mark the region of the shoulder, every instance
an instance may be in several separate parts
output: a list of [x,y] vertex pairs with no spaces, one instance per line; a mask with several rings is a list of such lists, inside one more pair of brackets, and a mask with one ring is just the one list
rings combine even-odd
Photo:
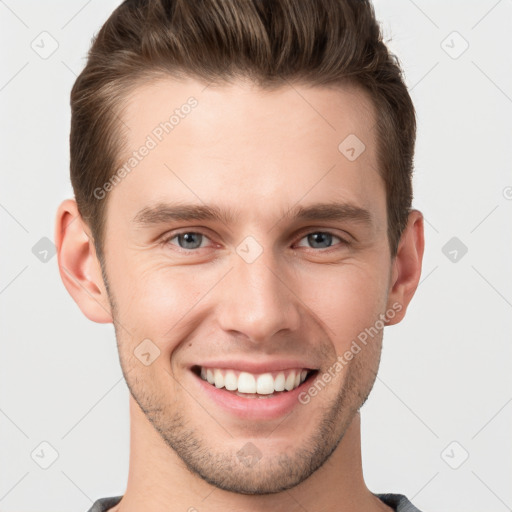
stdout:
[[88,512],[109,512],[109,510],[117,505],[121,500],[122,496],[117,496],[115,497],[111,497],[101,498],[95,501],[91,507]]
[[375,494],[378,498],[386,504],[393,508],[394,512],[422,512],[412,504],[406,496],[402,494],[390,493],[382,493],[380,494]]

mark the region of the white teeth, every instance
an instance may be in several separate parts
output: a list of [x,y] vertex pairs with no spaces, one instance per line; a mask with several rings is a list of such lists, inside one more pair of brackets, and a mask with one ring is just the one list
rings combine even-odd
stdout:
[[244,393],[256,393],[256,382],[254,377],[252,374],[245,372],[241,372],[238,379],[238,391]]
[[264,373],[266,374],[259,375],[257,379],[256,388],[256,392],[259,394],[272,394],[274,391],[274,379],[270,373]]
[[292,390],[294,388],[295,382],[295,372],[291,372],[286,379],[285,384],[285,389],[288,391]]
[[227,390],[233,391],[238,389],[238,379],[234,372],[232,370],[228,370],[230,371],[227,371],[224,379],[224,384]]
[[224,377],[222,373],[219,369],[215,369],[214,372],[214,383],[217,388],[221,388],[224,387]]
[[274,387],[275,391],[284,391],[285,387],[285,376],[283,372],[280,372],[276,377],[274,381]]
[[201,367],[200,372],[201,378],[218,388],[225,388],[229,391],[233,391],[246,394],[256,394],[269,396],[276,392],[290,391],[298,387],[307,377],[308,371],[304,369],[300,370],[296,369],[281,371],[274,376],[269,372],[257,375],[254,375],[248,372],[241,372],[216,368],[206,368]]

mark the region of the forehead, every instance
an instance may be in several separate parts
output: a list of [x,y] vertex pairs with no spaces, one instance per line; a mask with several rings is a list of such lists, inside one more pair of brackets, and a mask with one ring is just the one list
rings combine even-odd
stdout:
[[[269,142],[281,130],[285,128],[289,136],[285,140],[279,139],[278,143],[282,144],[304,136],[310,138],[318,131],[318,138],[327,139],[335,143],[346,135],[355,134],[370,144],[373,140],[373,128],[375,124],[374,105],[368,94],[360,88],[352,84],[326,87],[300,85],[284,81],[282,86],[271,90],[263,89],[248,81],[237,81],[228,85],[210,85],[190,78],[179,80],[168,78],[156,77],[141,84],[133,90],[124,103],[122,118],[124,126],[128,128],[128,141],[130,146],[137,145],[142,134],[151,134],[160,123],[165,124],[175,112],[175,119],[171,120],[173,135],[193,131],[199,142],[211,142],[216,134],[231,131],[239,139],[248,135],[254,136],[257,132],[261,139]],[[187,103],[197,104],[189,110]],[[187,123],[180,122],[189,117]],[[217,145],[220,152],[223,145]]]
[[265,90],[245,81],[221,86],[208,85],[194,80],[158,79],[139,86],[128,97],[121,114],[125,134],[124,149],[118,161],[119,168],[124,165],[128,175],[112,192],[111,201],[123,200],[140,209],[150,202],[180,200],[206,203],[221,202],[239,211],[244,207],[254,212],[255,206],[266,205],[265,212],[259,211],[259,215],[270,214],[274,204],[276,214],[303,199],[307,202],[340,199],[365,208],[382,206],[383,184],[377,170],[375,139],[375,114],[371,99],[360,89],[350,85],[335,87],[312,87],[288,83],[274,90]]

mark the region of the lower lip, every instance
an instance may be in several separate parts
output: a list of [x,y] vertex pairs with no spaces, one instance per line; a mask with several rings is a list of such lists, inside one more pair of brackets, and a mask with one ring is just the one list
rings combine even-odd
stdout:
[[302,405],[299,401],[299,396],[301,392],[310,387],[315,377],[307,379],[292,391],[282,392],[271,397],[265,398],[247,398],[239,396],[223,388],[218,388],[202,379],[193,372],[191,372],[200,388],[201,392],[205,393],[210,400],[226,411],[243,419],[252,420],[268,420],[277,419],[291,413],[294,408]]

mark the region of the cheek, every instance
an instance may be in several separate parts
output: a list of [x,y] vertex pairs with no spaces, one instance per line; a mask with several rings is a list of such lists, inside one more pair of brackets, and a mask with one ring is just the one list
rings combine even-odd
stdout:
[[[112,287],[115,293],[118,317],[136,339],[150,338],[159,341],[159,345],[167,340],[178,339],[178,335],[187,325],[193,317],[194,308],[199,303],[206,293],[216,282],[212,273],[199,273],[193,265],[178,267],[170,267],[168,262],[162,261],[140,261],[125,261],[112,276]],[[159,346],[163,351],[168,348]]]
[[328,335],[336,342],[338,352],[342,350],[365,329],[374,325],[380,313],[384,312],[387,297],[385,284],[377,267],[371,264],[352,263],[354,264],[343,264],[337,267],[328,267],[304,274],[300,286],[302,300],[316,315],[323,323],[327,330]]
[[[130,333],[133,339],[129,344],[136,344],[147,338],[157,342],[162,353],[170,353],[185,336],[196,328],[214,312],[216,304],[211,302],[208,293],[215,288],[217,297],[225,283],[221,281],[226,269],[223,265],[192,265],[170,266],[168,260],[157,258],[151,260],[144,254],[124,250],[116,252],[109,269],[109,279],[116,304],[117,319]],[[384,311],[386,300],[386,284],[383,277],[385,273],[382,258],[378,254],[359,260],[352,258],[335,265],[321,264],[298,265],[289,275],[291,280],[289,286],[297,297],[295,306],[308,316],[312,314],[322,322],[327,335],[335,342],[338,351],[343,350],[360,332],[374,324],[379,314]]]

